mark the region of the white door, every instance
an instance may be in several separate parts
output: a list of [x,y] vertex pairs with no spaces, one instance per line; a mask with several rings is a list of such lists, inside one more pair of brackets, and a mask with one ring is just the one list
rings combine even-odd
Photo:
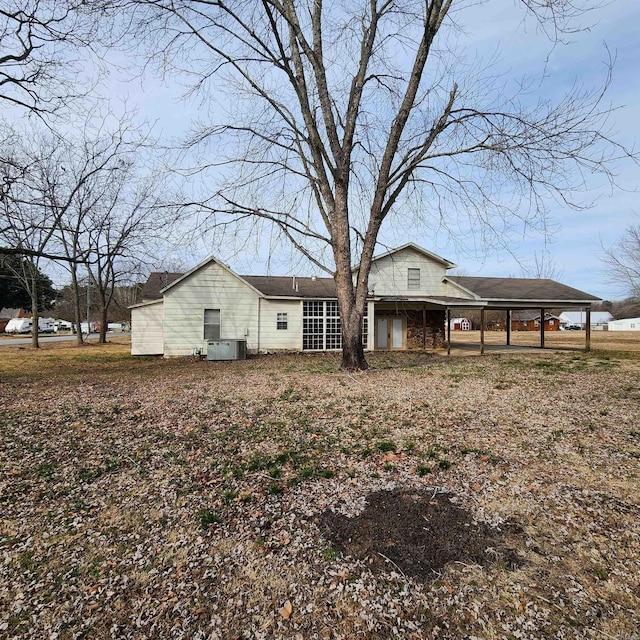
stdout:
[[377,318],[376,335],[376,349],[388,349],[388,335],[387,318]]
[[400,317],[382,317],[376,319],[376,349],[404,349],[404,320]]
[[403,345],[403,322],[402,318],[393,318],[392,323],[392,341],[391,348],[396,349],[402,349]]

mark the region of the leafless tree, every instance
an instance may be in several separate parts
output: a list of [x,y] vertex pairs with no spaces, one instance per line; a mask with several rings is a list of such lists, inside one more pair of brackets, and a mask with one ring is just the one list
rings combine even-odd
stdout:
[[78,55],[78,47],[85,46],[91,42],[92,25],[93,21],[91,13],[86,10],[86,3],[81,0],[4,0],[0,5],[0,101],[7,106],[16,106],[19,110],[41,115],[54,113],[64,106],[74,97],[83,93],[79,76],[81,72]]
[[[220,91],[220,81],[226,82],[227,123],[201,125],[190,142],[210,155],[200,168],[209,181],[217,181],[218,189],[187,204],[210,214],[210,223],[219,229],[231,228],[245,240],[246,228],[273,227],[312,263],[335,278],[342,328],[342,367],[351,370],[367,368],[360,337],[371,263],[382,224],[408,210],[421,212],[412,220],[427,229],[442,224],[454,230],[459,217],[484,234],[507,234],[515,226],[545,225],[545,199],[552,197],[569,206],[580,206],[570,198],[591,171],[610,176],[610,161],[632,155],[606,136],[608,108],[601,103],[609,78],[593,91],[575,85],[557,102],[529,99],[524,88],[511,92],[490,69],[480,69],[461,58],[455,47],[458,13],[480,3],[463,0],[349,0],[327,3],[320,0],[240,0],[230,3],[214,0],[108,0],[119,12],[125,9],[137,43],[144,42],[164,73],[175,71],[204,102]],[[573,21],[596,3],[585,0],[522,0],[523,7],[557,43],[575,27]]]
[[114,298],[117,286],[131,284],[131,276],[139,272],[141,263],[153,260],[154,251],[152,247],[162,230],[166,232],[171,223],[166,214],[170,211],[159,206],[158,182],[154,180],[141,181],[135,179],[134,167],[123,165],[121,171],[111,182],[87,221],[87,239],[90,256],[87,266],[90,277],[98,298],[101,319],[99,343],[106,342],[109,308]]
[[626,229],[624,233],[613,246],[604,249],[603,259],[609,275],[610,281],[635,299],[640,299],[640,224],[631,224]]
[[533,259],[522,266],[522,272],[524,277],[529,277],[543,279],[559,280],[563,276],[564,270],[552,256],[547,248],[535,253]]
[[[0,231],[0,244],[12,248],[16,253],[31,256],[36,267],[43,258],[58,261],[68,266],[75,295],[75,318],[77,326],[81,325],[80,298],[79,265],[85,265],[89,279],[98,291],[101,312],[106,313],[110,299],[108,286],[113,286],[121,260],[132,258],[148,239],[144,234],[166,223],[166,216],[158,215],[148,206],[157,199],[161,191],[154,182],[138,177],[136,160],[142,165],[142,146],[148,140],[125,119],[114,122],[110,130],[104,120],[97,131],[88,126],[76,137],[59,138],[49,132],[31,137],[16,135],[16,145],[12,150],[13,163],[1,166],[12,171],[5,196],[2,200],[2,227]],[[37,329],[32,343],[37,347]],[[83,342],[78,330],[78,342]]]

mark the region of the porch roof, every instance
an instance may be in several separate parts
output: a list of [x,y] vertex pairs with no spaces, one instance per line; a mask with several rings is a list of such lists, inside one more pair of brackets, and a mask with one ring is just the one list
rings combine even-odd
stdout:
[[467,291],[471,294],[484,301],[487,307],[500,308],[510,307],[515,308],[579,306],[588,306],[601,299],[592,295],[549,279],[483,277],[453,276],[445,276],[447,280]]

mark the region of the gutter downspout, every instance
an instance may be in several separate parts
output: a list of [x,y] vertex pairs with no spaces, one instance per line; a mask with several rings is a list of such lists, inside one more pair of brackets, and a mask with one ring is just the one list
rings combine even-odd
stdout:
[[262,297],[258,296],[258,306],[257,329],[257,354],[260,354],[261,329],[261,298]]

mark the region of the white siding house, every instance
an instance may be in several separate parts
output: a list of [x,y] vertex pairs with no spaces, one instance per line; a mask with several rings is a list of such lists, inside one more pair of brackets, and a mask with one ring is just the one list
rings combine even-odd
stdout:
[[[210,258],[185,274],[161,272],[151,274],[143,289],[144,302],[132,307],[132,355],[161,354],[165,356],[182,356],[206,353],[210,340],[244,340],[248,353],[285,350],[302,351],[339,350],[342,342],[340,318],[333,278],[239,275],[214,258]],[[444,346],[446,315],[451,310],[491,308],[494,304],[506,309],[514,299],[517,308],[526,308],[530,298],[536,309],[544,305],[558,307],[558,299],[580,307],[589,306],[596,298],[552,281],[447,276],[447,270],[456,265],[411,243],[376,257],[373,261],[368,283],[368,299],[363,325],[362,341],[365,349],[429,349]]]
[[131,333],[132,355],[162,355],[164,351],[163,324],[163,299],[134,305],[131,309]]
[[625,319],[615,320],[608,323],[608,331],[640,331],[640,318],[631,318]]
[[447,295],[447,284],[442,280],[446,275],[447,269],[454,267],[454,264],[419,247],[410,244],[377,257],[372,264],[369,277],[369,290],[374,292],[376,296],[383,296],[406,297],[421,295],[440,296]]
[[[164,291],[163,327],[164,335],[164,356],[177,356],[192,355],[197,348],[206,352],[208,339],[247,339],[247,351],[258,351],[259,302],[260,294],[235,273],[214,259],[209,259],[169,285]],[[215,317],[219,322],[204,322]],[[205,336],[205,323],[209,333]]]

